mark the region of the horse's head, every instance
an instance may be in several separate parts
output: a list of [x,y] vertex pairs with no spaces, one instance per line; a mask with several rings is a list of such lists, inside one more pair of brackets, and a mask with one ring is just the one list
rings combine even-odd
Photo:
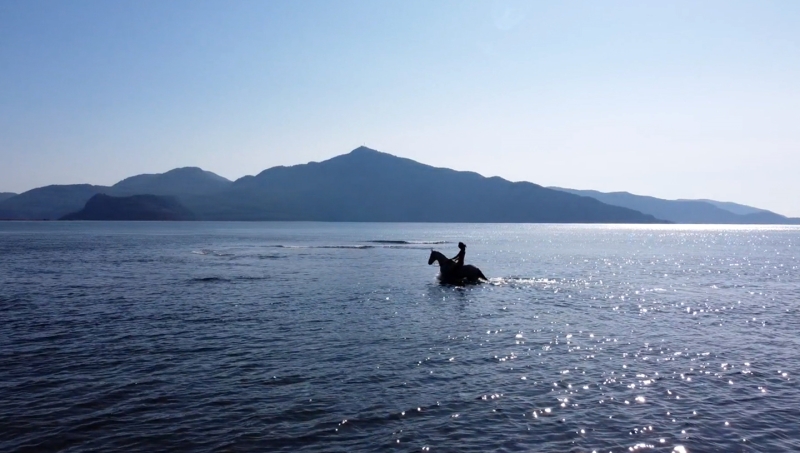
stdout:
[[434,263],[436,261],[438,252],[432,249],[431,248],[431,253],[428,262],[429,266],[430,265]]

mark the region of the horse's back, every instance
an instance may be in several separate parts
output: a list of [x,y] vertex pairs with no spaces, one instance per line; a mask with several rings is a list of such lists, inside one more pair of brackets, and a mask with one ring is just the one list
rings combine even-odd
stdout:
[[462,268],[462,276],[467,279],[472,281],[476,281],[480,279],[488,280],[484,275],[480,269],[472,265],[464,265]]

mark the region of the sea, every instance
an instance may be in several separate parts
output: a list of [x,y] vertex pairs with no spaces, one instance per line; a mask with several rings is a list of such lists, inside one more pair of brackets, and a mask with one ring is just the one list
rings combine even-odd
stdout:
[[[800,227],[777,226],[445,224],[150,222],[1,222],[0,227],[0,452],[676,452],[800,452]],[[480,268],[490,281],[462,288],[438,283],[438,267],[427,263],[432,248],[453,257],[459,240],[467,244],[466,262]]]

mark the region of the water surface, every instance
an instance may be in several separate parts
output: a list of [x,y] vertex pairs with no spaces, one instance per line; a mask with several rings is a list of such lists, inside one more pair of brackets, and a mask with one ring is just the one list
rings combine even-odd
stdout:
[[[797,387],[800,320],[800,228],[768,227],[262,223],[5,223],[0,229],[0,451],[602,451],[707,452],[800,450],[800,391]],[[461,289],[437,284],[435,267],[426,265],[431,246],[455,256],[459,240],[468,243],[467,260],[492,278],[488,284]]]

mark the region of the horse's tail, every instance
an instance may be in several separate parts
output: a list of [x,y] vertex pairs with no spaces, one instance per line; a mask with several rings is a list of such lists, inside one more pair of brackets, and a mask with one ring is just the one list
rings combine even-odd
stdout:
[[478,274],[479,278],[480,278],[487,281],[489,280],[482,272],[479,268],[478,270]]

